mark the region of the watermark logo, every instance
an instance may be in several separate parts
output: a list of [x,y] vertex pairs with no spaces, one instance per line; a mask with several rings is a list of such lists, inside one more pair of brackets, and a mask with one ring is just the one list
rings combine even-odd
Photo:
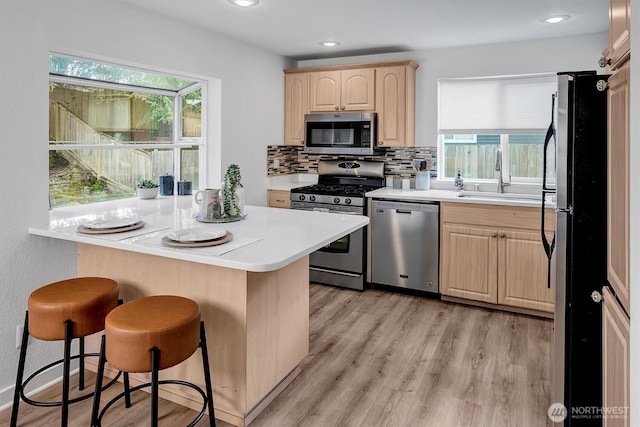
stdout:
[[548,416],[551,421],[555,423],[561,422],[565,420],[567,416],[568,412],[566,407],[561,403],[554,403],[549,406],[548,411]]
[[569,417],[573,420],[586,419],[628,419],[629,410],[629,406],[611,406],[607,407],[589,406],[583,406],[571,407],[570,411],[561,403],[552,403],[548,409],[548,418],[554,423],[560,423]]

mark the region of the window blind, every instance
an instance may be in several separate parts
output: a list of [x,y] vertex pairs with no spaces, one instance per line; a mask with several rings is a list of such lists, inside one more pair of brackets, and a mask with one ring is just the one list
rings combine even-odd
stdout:
[[552,106],[552,94],[556,93],[557,79],[555,75],[452,79],[439,79],[439,88],[438,126],[440,134],[479,134],[544,133],[551,122]]

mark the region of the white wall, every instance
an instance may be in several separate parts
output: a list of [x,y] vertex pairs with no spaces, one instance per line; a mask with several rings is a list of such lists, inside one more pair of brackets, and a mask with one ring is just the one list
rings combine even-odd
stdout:
[[420,65],[417,71],[416,118],[416,146],[437,146],[437,79],[442,78],[492,76],[567,71],[572,70],[600,70],[596,63],[607,44],[607,34],[600,33],[592,35],[576,37],[457,48],[417,51],[413,52],[321,60],[300,61],[297,66],[301,68],[317,66],[387,61],[412,60]]
[[[219,145],[208,152],[219,163],[210,167],[208,180],[210,184],[219,181],[221,172],[232,162],[240,165],[249,203],[266,205],[266,145],[283,143],[283,69],[291,67],[292,62],[270,52],[167,19],[116,1],[57,0],[1,0],[0,7],[0,144],[4,149],[0,158],[0,223],[2,227],[0,253],[0,407],[11,401],[18,356],[15,346],[15,329],[23,320],[28,294],[34,289],[47,283],[76,275],[77,245],[28,235],[28,225],[46,222],[48,209],[48,53],[52,50],[71,52],[188,73],[211,78],[210,92],[220,91],[222,97],[220,105],[210,104],[207,124],[211,141]],[[52,346],[36,342],[30,346],[28,372],[50,360]],[[221,122],[214,114],[221,111]]]

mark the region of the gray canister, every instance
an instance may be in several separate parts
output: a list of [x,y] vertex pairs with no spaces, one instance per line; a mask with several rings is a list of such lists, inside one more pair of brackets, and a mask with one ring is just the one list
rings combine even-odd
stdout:
[[159,177],[159,195],[166,196],[173,195],[174,191],[174,179],[173,175],[166,174]]
[[192,193],[192,181],[178,181],[178,195],[191,195]]

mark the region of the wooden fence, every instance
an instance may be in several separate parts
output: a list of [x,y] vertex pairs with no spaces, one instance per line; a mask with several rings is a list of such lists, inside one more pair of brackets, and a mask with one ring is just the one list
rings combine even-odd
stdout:
[[[155,180],[160,175],[173,172],[173,149],[137,149],[126,143],[99,132],[81,120],[63,106],[54,101],[50,101],[49,117],[50,125],[50,142],[81,141],[94,144],[119,145],[122,149],[111,148],[107,149],[93,148],[78,150],[66,150],[59,152],[66,160],[76,163],[83,168],[91,171],[99,179],[106,182],[124,192],[135,192],[137,176]],[[182,161],[183,179],[191,179],[194,183],[194,188],[197,188],[198,150],[184,149],[182,153]]]
[[[464,177],[470,177],[484,179],[497,179],[497,172],[495,171],[496,153],[499,148],[498,144],[450,144],[445,146],[444,156],[445,162],[444,169],[445,177],[455,177],[459,169]],[[541,143],[523,144],[510,144],[509,149],[509,170],[512,176],[525,177],[542,177],[543,152]]]

